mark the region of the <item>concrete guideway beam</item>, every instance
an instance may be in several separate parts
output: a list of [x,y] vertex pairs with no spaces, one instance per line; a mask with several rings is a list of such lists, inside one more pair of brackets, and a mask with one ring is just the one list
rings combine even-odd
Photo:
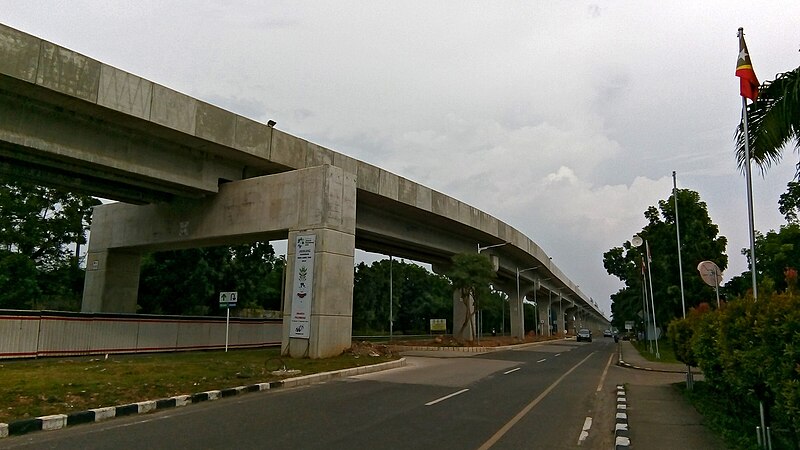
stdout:
[[[208,199],[185,201],[179,205],[165,204],[138,206],[118,203],[99,206],[95,208],[87,258],[87,268],[82,311],[135,312],[138,287],[140,254],[147,251],[231,244],[287,237],[292,239],[299,234],[314,234],[317,240],[314,264],[310,338],[303,342],[289,338],[289,325],[284,323],[284,352],[293,357],[323,358],[336,355],[350,346],[352,314],[352,300],[355,229],[356,182],[354,176],[336,167],[327,165],[228,183],[221,186],[219,194]],[[293,249],[289,250],[286,274],[293,270]],[[284,304],[291,305],[292,291],[287,288]]]

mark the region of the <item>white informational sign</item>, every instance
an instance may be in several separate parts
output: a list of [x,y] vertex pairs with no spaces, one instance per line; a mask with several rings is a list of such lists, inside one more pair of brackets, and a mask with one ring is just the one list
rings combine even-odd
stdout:
[[632,321],[627,321],[626,320],[625,325],[626,330],[632,330],[634,326],[634,322]]
[[430,331],[439,331],[446,332],[446,319],[430,319]]
[[236,306],[238,298],[238,293],[235,291],[230,291],[228,292],[220,292],[219,301],[221,307],[228,307]]
[[314,258],[315,250],[315,235],[304,235],[296,237],[295,248],[295,255],[292,294],[289,338],[309,338],[312,298]]

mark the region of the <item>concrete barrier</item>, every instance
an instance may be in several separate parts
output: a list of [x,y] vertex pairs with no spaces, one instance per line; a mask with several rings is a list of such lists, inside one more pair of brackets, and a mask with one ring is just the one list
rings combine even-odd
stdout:
[[[152,316],[130,314],[0,310],[0,359],[79,355],[219,349],[225,347],[225,317]],[[229,348],[255,348],[281,344],[282,321],[277,319],[230,318]]]

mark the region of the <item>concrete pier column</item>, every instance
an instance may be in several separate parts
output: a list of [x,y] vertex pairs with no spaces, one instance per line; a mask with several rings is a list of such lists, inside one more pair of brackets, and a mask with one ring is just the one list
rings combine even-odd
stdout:
[[522,340],[525,336],[524,308],[523,306],[526,293],[532,291],[534,285],[532,283],[520,281],[519,290],[519,296],[517,296],[516,288],[504,290],[504,292],[512,292],[509,296],[510,310],[511,332],[512,336]]
[[536,310],[537,309],[536,319],[539,323],[538,322],[537,335],[547,336],[549,335],[548,328],[549,320],[547,316],[549,309],[549,300],[547,299],[547,295],[541,296],[543,295],[539,294],[537,300]]
[[559,302],[554,302],[553,306],[556,311],[557,337],[562,338],[565,336],[565,319],[564,314],[566,306],[567,301],[562,297]]
[[87,254],[87,265],[85,274],[82,312],[110,312],[137,313],[137,298],[140,270],[141,254],[131,250],[107,250],[91,251]]
[[[473,327],[477,328],[477,320],[474,309],[474,300],[470,298],[467,306],[462,299],[460,290],[456,289],[453,293],[453,335],[454,339],[464,341],[474,340],[476,335]],[[472,321],[468,321],[468,315],[472,315]],[[461,329],[467,319],[467,323],[463,330]]]
[[[351,346],[352,334],[352,306],[355,235],[329,229],[291,230],[287,247],[286,287],[284,301],[284,318],[282,354],[297,358],[307,357],[320,358],[336,356]],[[308,263],[313,261],[313,267],[302,266],[304,257]],[[312,253],[302,253],[309,248]]]

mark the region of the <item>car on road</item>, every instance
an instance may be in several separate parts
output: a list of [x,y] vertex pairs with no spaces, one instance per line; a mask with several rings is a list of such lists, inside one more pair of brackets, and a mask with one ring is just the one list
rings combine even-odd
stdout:
[[612,331],[609,329],[607,329],[603,331],[603,336],[606,337],[612,337]]
[[579,342],[583,341],[592,342],[592,333],[589,329],[583,328],[578,331],[576,339],[578,343]]

